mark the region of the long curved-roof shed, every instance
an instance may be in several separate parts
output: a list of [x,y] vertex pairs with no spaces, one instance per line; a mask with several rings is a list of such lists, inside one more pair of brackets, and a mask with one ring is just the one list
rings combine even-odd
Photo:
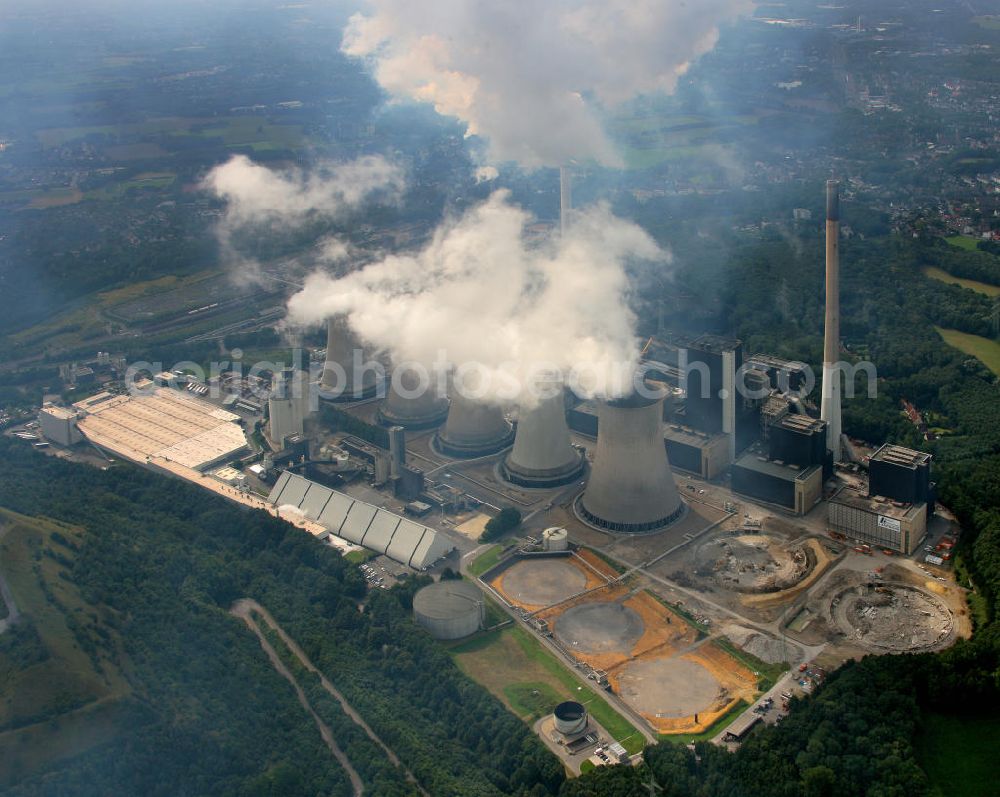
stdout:
[[426,569],[455,549],[453,544],[441,533],[389,511],[355,499],[348,495],[286,471],[279,476],[267,500],[277,507],[292,505],[306,517],[318,523],[335,535],[350,542],[388,556],[395,561],[418,570]]

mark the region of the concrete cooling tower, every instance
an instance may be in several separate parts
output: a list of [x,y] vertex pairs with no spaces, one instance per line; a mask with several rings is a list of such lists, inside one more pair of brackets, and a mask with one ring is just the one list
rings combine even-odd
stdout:
[[582,519],[595,526],[610,531],[628,533],[647,533],[665,528],[683,515],[685,507],[680,498],[665,451],[662,430],[662,398],[646,398],[634,393],[631,397],[599,403],[598,409],[599,428],[596,451],[588,484],[577,505]]
[[371,369],[366,369],[362,372],[360,380],[356,380],[355,367],[355,350],[359,353],[358,361],[363,364],[366,359],[363,355],[362,349],[343,316],[335,316],[328,319],[327,336],[327,353],[320,384],[326,399],[334,401],[354,401],[372,397],[377,389],[377,373]]
[[513,438],[513,426],[505,419],[502,409],[498,406],[475,401],[465,397],[459,392],[453,392],[445,426],[436,434],[435,445],[443,453],[451,457],[468,459],[486,456],[500,451],[509,446]]
[[548,488],[567,484],[578,478],[585,468],[584,454],[571,446],[562,392],[542,400],[535,407],[522,412],[517,428],[513,449],[500,468],[505,479],[516,485],[527,487]]
[[378,421],[387,426],[400,426],[410,430],[428,429],[436,427],[443,423],[448,413],[448,400],[438,395],[430,385],[426,390],[421,390],[420,378],[410,369],[394,372],[386,398],[378,409]]

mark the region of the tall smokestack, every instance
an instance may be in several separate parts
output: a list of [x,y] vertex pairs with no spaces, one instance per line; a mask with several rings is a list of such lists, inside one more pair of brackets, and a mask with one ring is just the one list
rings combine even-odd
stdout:
[[827,198],[826,230],[825,335],[821,410],[821,418],[828,423],[827,448],[832,451],[835,463],[842,460],[841,378],[837,365],[839,361],[840,323],[839,290],[839,242],[840,226],[839,191],[840,183],[831,179],[827,184],[826,194]]
[[560,233],[565,236],[568,226],[568,218],[572,208],[572,189],[571,180],[572,176],[568,166],[562,166],[559,171],[560,173]]

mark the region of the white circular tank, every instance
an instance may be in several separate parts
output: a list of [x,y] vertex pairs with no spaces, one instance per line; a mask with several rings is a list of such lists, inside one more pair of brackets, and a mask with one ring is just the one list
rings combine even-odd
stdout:
[[546,529],[543,533],[543,549],[547,551],[564,551],[568,549],[568,533],[566,529],[561,527],[553,527]]
[[587,728],[588,720],[587,711],[581,703],[574,701],[567,701],[557,705],[554,710],[554,723],[556,730],[566,736],[573,736],[581,733]]
[[483,596],[479,589],[469,582],[457,580],[445,580],[427,586],[417,592],[413,601],[414,619],[437,640],[450,640],[459,639],[474,633],[483,626],[484,606]]

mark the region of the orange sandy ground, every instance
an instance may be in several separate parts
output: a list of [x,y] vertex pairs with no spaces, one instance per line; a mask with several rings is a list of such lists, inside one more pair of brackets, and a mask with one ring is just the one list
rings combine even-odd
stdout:
[[[619,692],[618,677],[623,666],[640,658],[644,660],[667,659],[677,656],[705,667],[720,684],[720,696],[711,707],[698,713],[698,722],[694,722],[694,715],[686,717],[661,718],[637,709],[656,732],[664,734],[699,733],[705,731],[741,699],[752,702],[756,695],[756,678],[752,672],[709,640],[688,651],[697,641],[697,631],[646,591],[639,591],[629,597],[630,587],[619,584],[592,592],[550,608],[522,604],[511,599],[503,590],[504,573],[491,581],[491,585],[512,603],[537,614],[537,619],[548,621],[551,626],[558,617],[571,608],[582,604],[619,601],[640,615],[644,624],[644,633],[629,653],[615,652],[600,654],[570,654],[592,668],[606,671],[613,690]],[[582,550],[567,560],[587,575],[586,591],[606,583],[594,570],[614,579],[618,574],[600,558],[588,550]],[[821,572],[825,567],[823,552],[817,551],[819,562],[816,570]]]
[[[588,551],[584,550],[566,559],[554,560],[561,562],[567,562],[578,569],[586,578],[586,583],[582,590],[590,590],[607,583],[607,578],[615,578],[618,574],[598,557]],[[528,604],[514,598],[504,589],[503,582],[505,577],[511,570],[507,569],[489,582],[492,587],[503,596],[512,605],[517,606],[529,612],[536,612],[546,608],[545,606]],[[559,604],[558,610],[560,613],[570,606],[576,603]]]
[[[685,717],[658,717],[639,708],[639,712],[659,734],[679,734],[702,733],[709,728],[741,699],[751,703],[757,695],[756,684],[757,680],[753,673],[709,640],[692,651],[682,654],[680,658],[699,664],[709,671],[721,687],[720,695],[710,708],[698,712],[698,722],[693,715]],[[615,674],[610,674],[609,680],[616,691],[618,686]]]

